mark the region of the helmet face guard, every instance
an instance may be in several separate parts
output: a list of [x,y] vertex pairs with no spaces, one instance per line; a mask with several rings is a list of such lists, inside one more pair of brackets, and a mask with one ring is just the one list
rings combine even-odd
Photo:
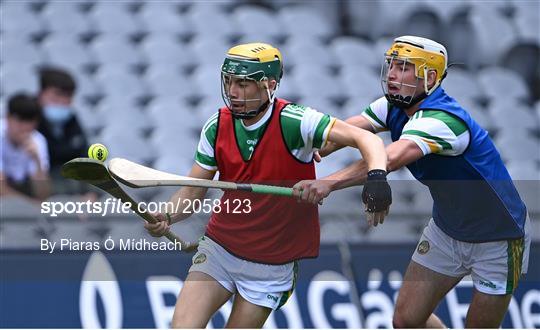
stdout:
[[[221,93],[225,104],[229,109],[235,118],[247,119],[253,118],[266,109],[271,102],[273,102],[282,74],[281,54],[277,49],[267,44],[259,43],[254,43],[236,46],[230,49],[221,68]],[[234,83],[244,87],[244,99],[235,99],[231,94],[231,89]],[[258,90],[258,97],[254,97],[252,92],[248,99],[246,88],[248,82],[253,82],[257,84]],[[271,92],[268,86],[269,79],[274,79],[277,83],[275,88]],[[240,106],[242,110],[237,110]],[[262,96],[264,92],[266,97]]]
[[[244,74],[228,73],[226,70],[222,69],[221,76],[221,94],[225,104],[229,108],[234,118],[247,119],[253,118],[266,109],[271,101],[272,103],[275,96],[275,90],[271,93],[267,86],[264,85],[268,80],[263,71],[258,71],[248,74]],[[241,94],[244,95],[244,99],[234,99],[231,95],[231,89],[233,84],[238,84],[243,86],[244,92]],[[251,82],[256,84],[259,92],[258,97],[245,98],[247,94],[245,85]],[[236,105],[243,104],[243,110],[239,111],[235,110],[233,104]],[[224,67],[232,62],[226,58]],[[266,93],[267,99],[263,98],[263,93]]]
[[[420,78],[417,74],[414,84],[406,83],[403,82],[403,78],[406,66],[412,63],[409,58],[401,58],[394,56],[385,56],[383,64],[381,68],[381,86],[385,96],[390,103],[400,108],[408,108],[415,104],[427,96],[427,94],[423,91],[417,95]],[[390,93],[389,89],[389,85],[399,88],[399,92],[403,92],[403,87],[407,87],[413,89],[409,96],[396,93],[394,94]],[[390,70],[397,67],[401,72],[401,81],[390,81],[389,78]],[[427,79],[424,79],[424,83],[426,83]]]
[[[393,44],[385,54],[385,58],[381,70],[381,83],[384,94],[389,102],[401,108],[407,108],[417,103],[429,95],[439,87],[446,74],[447,64],[447,60],[446,49],[441,45],[431,40],[419,37],[409,36],[404,36],[395,39]],[[415,85],[403,83],[403,74],[408,63],[414,65],[414,71],[416,79]],[[389,84],[399,88],[401,93],[402,87],[414,88],[413,92],[409,95],[391,94],[389,91]],[[395,69],[396,66],[402,69],[402,80],[399,82],[389,80],[390,69]],[[430,88],[428,85],[428,72],[435,71],[437,75],[434,85]],[[420,81],[422,79],[422,91],[416,96]]]

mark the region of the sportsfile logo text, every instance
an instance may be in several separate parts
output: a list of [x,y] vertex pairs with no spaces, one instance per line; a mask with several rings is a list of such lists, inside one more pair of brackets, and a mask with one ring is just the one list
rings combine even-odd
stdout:
[[[175,203],[171,202],[140,202],[136,204],[137,212],[162,213],[183,213],[188,214],[197,213],[202,213],[206,214],[213,213],[229,213],[238,214],[251,212],[251,200],[247,199],[237,199],[221,201],[220,199],[201,199],[189,200],[179,200]],[[130,202],[123,202],[119,199],[113,198],[108,198],[102,202],[83,201],[55,202],[41,202],[41,213],[54,217],[64,214],[73,215],[91,214],[105,216],[112,214],[126,214],[135,213]]]

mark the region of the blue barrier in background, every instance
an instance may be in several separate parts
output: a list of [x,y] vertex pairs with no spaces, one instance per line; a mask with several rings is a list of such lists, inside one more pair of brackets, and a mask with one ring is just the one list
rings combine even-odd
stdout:
[[[176,298],[191,262],[191,256],[172,251],[163,252],[111,251],[77,252],[15,251],[5,250],[0,252],[1,263],[0,312],[0,327],[31,328],[127,327],[162,328],[169,327]],[[271,315],[266,326],[284,328],[390,328],[394,302],[401,283],[401,279],[415,245],[363,245],[343,246],[327,245],[322,247],[319,258],[301,261],[298,283],[294,295],[284,307]],[[527,328],[540,328],[540,272],[535,265],[535,260],[540,260],[540,248],[533,246],[530,257],[529,274],[521,281],[502,327]],[[467,304],[471,296],[472,282],[462,281],[439,305],[437,313],[449,327],[463,327]],[[229,301],[211,320],[213,328],[223,326],[231,306]],[[350,262],[347,258],[348,251],[351,257]]]

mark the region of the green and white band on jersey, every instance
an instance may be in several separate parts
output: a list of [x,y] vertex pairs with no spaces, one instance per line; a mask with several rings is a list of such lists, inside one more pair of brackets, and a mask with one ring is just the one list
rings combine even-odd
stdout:
[[[305,162],[311,161],[314,151],[322,148],[327,140],[329,132],[334,123],[335,119],[314,109],[295,104],[288,104],[281,112],[280,119],[284,137],[287,146],[292,154],[299,160]],[[218,112],[211,116],[203,127],[195,157],[195,161],[203,168],[214,171],[217,170],[217,165],[214,152],[218,120]],[[256,145],[260,139],[271,116],[271,111],[267,111],[263,117],[256,123],[248,127],[244,125],[243,121],[239,119],[235,119],[235,124],[236,134],[243,158],[246,160],[250,159]]]
[[[400,139],[406,139],[414,141],[421,149],[424,155],[434,153],[449,156],[456,156],[462,154],[468,146],[470,139],[470,134],[466,125],[458,118],[444,111],[430,110],[420,110],[415,113],[404,126]],[[371,124],[376,132],[387,131],[386,121],[390,105],[384,96],[373,102],[362,114]]]

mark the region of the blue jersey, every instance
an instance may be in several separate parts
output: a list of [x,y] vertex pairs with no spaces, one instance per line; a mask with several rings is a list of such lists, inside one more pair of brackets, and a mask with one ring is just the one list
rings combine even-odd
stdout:
[[[447,95],[440,86],[420,104],[420,110],[434,110],[447,112],[462,120],[468,128],[470,135],[470,143],[462,154],[455,156],[429,154],[407,166],[415,178],[428,187],[434,202],[433,209],[433,218],[438,227],[450,236],[457,240],[471,242],[482,242],[520,238],[524,236],[524,225],[526,217],[526,209],[498,152],[488,135],[454,99]],[[405,125],[410,119],[401,108],[391,107],[386,118],[386,126],[390,131],[393,142],[399,140]]]

